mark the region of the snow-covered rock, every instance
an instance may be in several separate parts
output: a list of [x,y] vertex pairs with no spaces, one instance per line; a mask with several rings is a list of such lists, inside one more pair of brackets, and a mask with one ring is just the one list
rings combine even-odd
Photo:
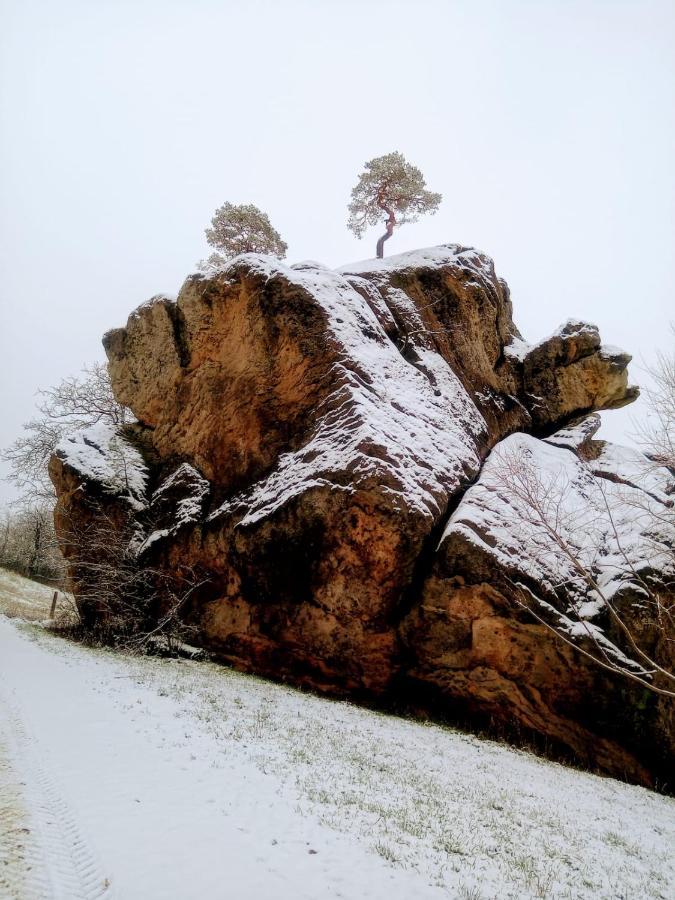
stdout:
[[147,530],[148,534],[140,546],[138,552],[141,556],[147,553],[154,543],[175,536],[179,530],[199,523],[203,515],[210,491],[209,482],[193,467],[188,463],[182,463],[161,482],[150,498]]
[[[135,437],[149,468],[144,512],[136,517],[144,539],[137,544],[141,557],[169,574],[182,564],[195,568],[207,578],[193,604],[205,645],[238,666],[330,690],[383,694],[404,679],[409,649],[402,650],[400,622],[421,602],[440,530],[457,499],[479,476],[483,462],[496,443],[516,431],[558,432],[558,442],[574,441],[560,432],[576,416],[629,402],[636,393],[627,383],[627,354],[602,348],[596,327],[571,321],[538,345],[525,344],[513,322],[509,290],[486,255],[467,247],[446,245],[378,261],[372,260],[335,271],[310,261],[289,267],[273,258],[245,253],[213,272],[190,275],[175,301],[161,295],[133,312],[124,328],[109,332],[104,339],[115,396],[138,416]],[[55,471],[55,482],[66,507],[71,496]],[[83,467],[81,479],[96,481],[97,475]]]
[[136,510],[143,510],[146,505],[146,491],[148,476],[148,468],[141,453],[119,430],[109,424],[99,423],[75,434],[67,436],[58,443],[54,451],[55,465],[66,467],[79,477],[82,484],[93,483],[100,485],[106,494],[123,500]]
[[[413,660],[412,677],[441,691],[444,695],[503,722],[514,720],[572,748],[578,758],[640,778],[636,760],[666,771],[675,753],[672,699],[652,695],[630,680],[631,673],[668,690],[652,662],[675,669],[672,635],[660,621],[659,600],[670,605],[675,577],[675,513],[670,496],[675,486],[673,474],[636,451],[589,440],[597,424],[592,417],[543,441],[522,432],[509,436],[492,450],[477,482],[466,491],[444,529],[420,605],[414,607],[403,628]],[[610,680],[586,654],[629,674]]]

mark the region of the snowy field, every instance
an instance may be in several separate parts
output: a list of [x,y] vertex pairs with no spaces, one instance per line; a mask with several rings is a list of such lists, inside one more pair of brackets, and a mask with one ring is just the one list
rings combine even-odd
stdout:
[[[284,900],[332,898],[404,900],[415,898],[671,898],[675,877],[675,802],[642,789],[565,768],[498,744],[442,728],[403,720],[305,694],[204,662],[124,657],[71,644],[34,624],[0,615],[0,898],[90,898]],[[22,603],[43,620],[53,592],[0,571],[0,611],[16,616]]]
[[[51,607],[54,589],[39,583],[30,580],[10,571],[0,568],[0,613],[10,617],[20,617],[30,621],[39,621],[48,619]],[[57,603],[57,608],[62,611],[69,599],[65,594],[59,592]]]

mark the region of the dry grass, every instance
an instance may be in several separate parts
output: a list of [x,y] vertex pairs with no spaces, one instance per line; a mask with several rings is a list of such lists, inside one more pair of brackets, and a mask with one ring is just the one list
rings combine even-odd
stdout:
[[[54,588],[31,580],[13,572],[0,568],[0,613],[10,618],[18,618],[31,622],[42,622],[49,620]],[[54,620],[64,624],[77,618],[71,595],[59,591]]]

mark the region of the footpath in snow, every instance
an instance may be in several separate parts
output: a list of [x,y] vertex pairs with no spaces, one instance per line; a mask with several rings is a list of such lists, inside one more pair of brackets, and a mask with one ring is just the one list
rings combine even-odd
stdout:
[[[286,900],[331,898],[405,900],[416,898],[669,898],[675,879],[675,802],[648,791],[552,764],[493,742],[319,698],[206,663],[127,657],[70,644],[36,626],[0,616],[0,898],[70,898]],[[0,572],[0,591],[22,589]]]

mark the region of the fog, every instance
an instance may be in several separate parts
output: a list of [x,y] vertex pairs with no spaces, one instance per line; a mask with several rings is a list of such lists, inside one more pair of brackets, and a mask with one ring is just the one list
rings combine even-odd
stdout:
[[[284,0],[245,3],[209,0],[111,2],[0,2],[0,159],[1,447],[13,441],[34,412],[35,392],[103,357],[101,335],[124,322],[131,309],[160,290],[175,294],[194,264],[209,253],[203,233],[215,208],[225,201],[259,204],[289,245],[289,262],[312,258],[332,266],[374,255],[377,228],[360,242],[345,228],[349,195],[365,160],[397,149],[423,170],[429,189],[444,194],[439,213],[398,230],[385,247],[388,254],[450,241],[475,246],[490,254],[511,288],[516,321],[527,340],[538,340],[571,316],[598,323],[604,340],[634,353],[633,381],[646,381],[641,368],[668,347],[675,283],[675,4],[669,2],[542,0],[536,2]],[[630,440],[631,417],[644,415],[642,402],[604,416],[603,437]],[[15,495],[10,485],[0,482],[0,499]]]

